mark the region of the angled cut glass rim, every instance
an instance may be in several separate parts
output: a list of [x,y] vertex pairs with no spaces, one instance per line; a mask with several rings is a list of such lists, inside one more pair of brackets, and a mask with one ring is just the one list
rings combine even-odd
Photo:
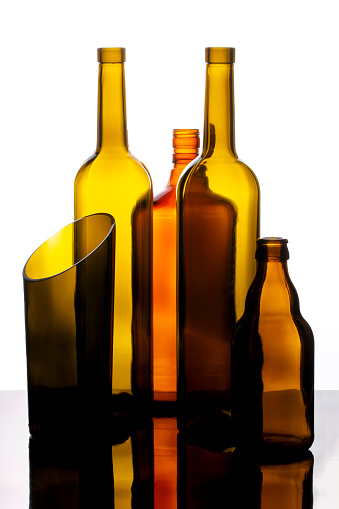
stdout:
[[[28,282],[36,282],[50,280],[58,276],[71,270],[78,265],[82,263],[98,249],[107,239],[112,232],[115,227],[116,223],[114,218],[111,214],[103,212],[98,212],[100,213],[89,214],[73,221],[62,228],[46,239],[28,258],[24,266],[22,274],[24,280]],[[89,252],[82,258],[75,263],[64,269],[49,276],[39,278],[35,278],[29,277],[26,273],[26,269],[29,262],[40,249],[55,236],[64,230],[70,227],[76,223],[82,221],[86,219],[95,216],[105,216],[111,219],[111,225],[107,233],[101,241],[101,242],[96,245],[96,247]]]

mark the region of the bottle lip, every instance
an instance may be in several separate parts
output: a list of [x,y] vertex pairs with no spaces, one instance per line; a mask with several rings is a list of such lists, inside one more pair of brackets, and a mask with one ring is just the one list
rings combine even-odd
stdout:
[[289,258],[289,253],[287,245],[288,241],[287,239],[280,237],[263,237],[258,239],[257,240],[257,247],[255,256],[256,260],[261,261],[287,261]]
[[288,240],[282,237],[262,237],[257,239],[257,244],[260,245],[286,245],[288,242]]
[[198,155],[198,150],[200,146],[200,136],[199,129],[173,129],[173,145],[174,149],[173,162],[176,162],[180,159],[187,159],[192,160],[191,154]]
[[199,129],[173,129],[173,137],[195,137],[195,136],[199,137]]
[[97,59],[99,63],[124,63],[126,60],[126,49],[121,47],[121,48],[117,47],[115,48],[98,48],[97,51]]
[[213,64],[233,64],[235,61],[235,48],[229,47],[209,47],[205,49],[205,59],[206,63]]

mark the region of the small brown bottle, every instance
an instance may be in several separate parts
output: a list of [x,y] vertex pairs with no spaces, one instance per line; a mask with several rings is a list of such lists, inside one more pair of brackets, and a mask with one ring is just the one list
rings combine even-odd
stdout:
[[232,421],[237,447],[268,453],[296,453],[306,450],[312,445],[314,437],[314,341],[311,329],[300,313],[298,295],[289,277],[287,263],[289,256],[286,239],[279,238],[262,238],[257,241],[256,258],[258,262],[257,273],[247,295],[244,314],[235,327],[232,344]]

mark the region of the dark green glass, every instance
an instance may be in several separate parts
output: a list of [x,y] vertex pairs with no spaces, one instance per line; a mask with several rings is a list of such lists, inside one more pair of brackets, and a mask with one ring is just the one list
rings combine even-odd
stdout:
[[113,295],[115,239],[115,221],[110,214],[95,214],[75,221],[58,232],[38,248],[28,260],[23,271],[25,307],[28,394],[29,416],[29,430],[32,435],[48,432],[77,432],[81,425],[92,429],[97,426],[101,429],[108,424],[110,416],[112,367]]
[[80,435],[75,439],[69,437],[56,435],[48,438],[30,438],[29,445],[30,491],[29,497],[30,509],[66,509],[107,508],[114,507],[114,485],[112,459],[112,447],[110,441],[97,436],[90,438]]

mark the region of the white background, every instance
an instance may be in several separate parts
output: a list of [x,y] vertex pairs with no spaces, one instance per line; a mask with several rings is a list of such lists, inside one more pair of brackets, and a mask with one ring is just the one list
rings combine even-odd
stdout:
[[289,240],[291,277],[299,294],[302,313],[313,329],[316,343],[316,389],[339,389],[338,258],[338,140],[339,96],[338,56],[339,42],[335,1],[291,0],[276,2],[269,0],[196,0],[163,2],[154,0],[95,1],[61,0],[57,2],[17,0],[2,6],[1,19],[0,137],[1,149],[0,213],[1,227],[0,269],[0,389],[24,389],[26,385],[25,341],[22,269],[29,256],[48,237],[73,220],[73,185],[75,176],[83,161],[94,152],[96,143],[97,47],[122,46],[127,47],[126,80],[128,132],[131,152],[145,163],[151,173],[156,194],[166,183],[172,167],[172,128],[199,128],[203,128],[205,73],[204,50],[205,46],[234,46],[236,50],[235,77],[236,144],[238,155],[256,172],[261,188],[261,235],[282,236]]

